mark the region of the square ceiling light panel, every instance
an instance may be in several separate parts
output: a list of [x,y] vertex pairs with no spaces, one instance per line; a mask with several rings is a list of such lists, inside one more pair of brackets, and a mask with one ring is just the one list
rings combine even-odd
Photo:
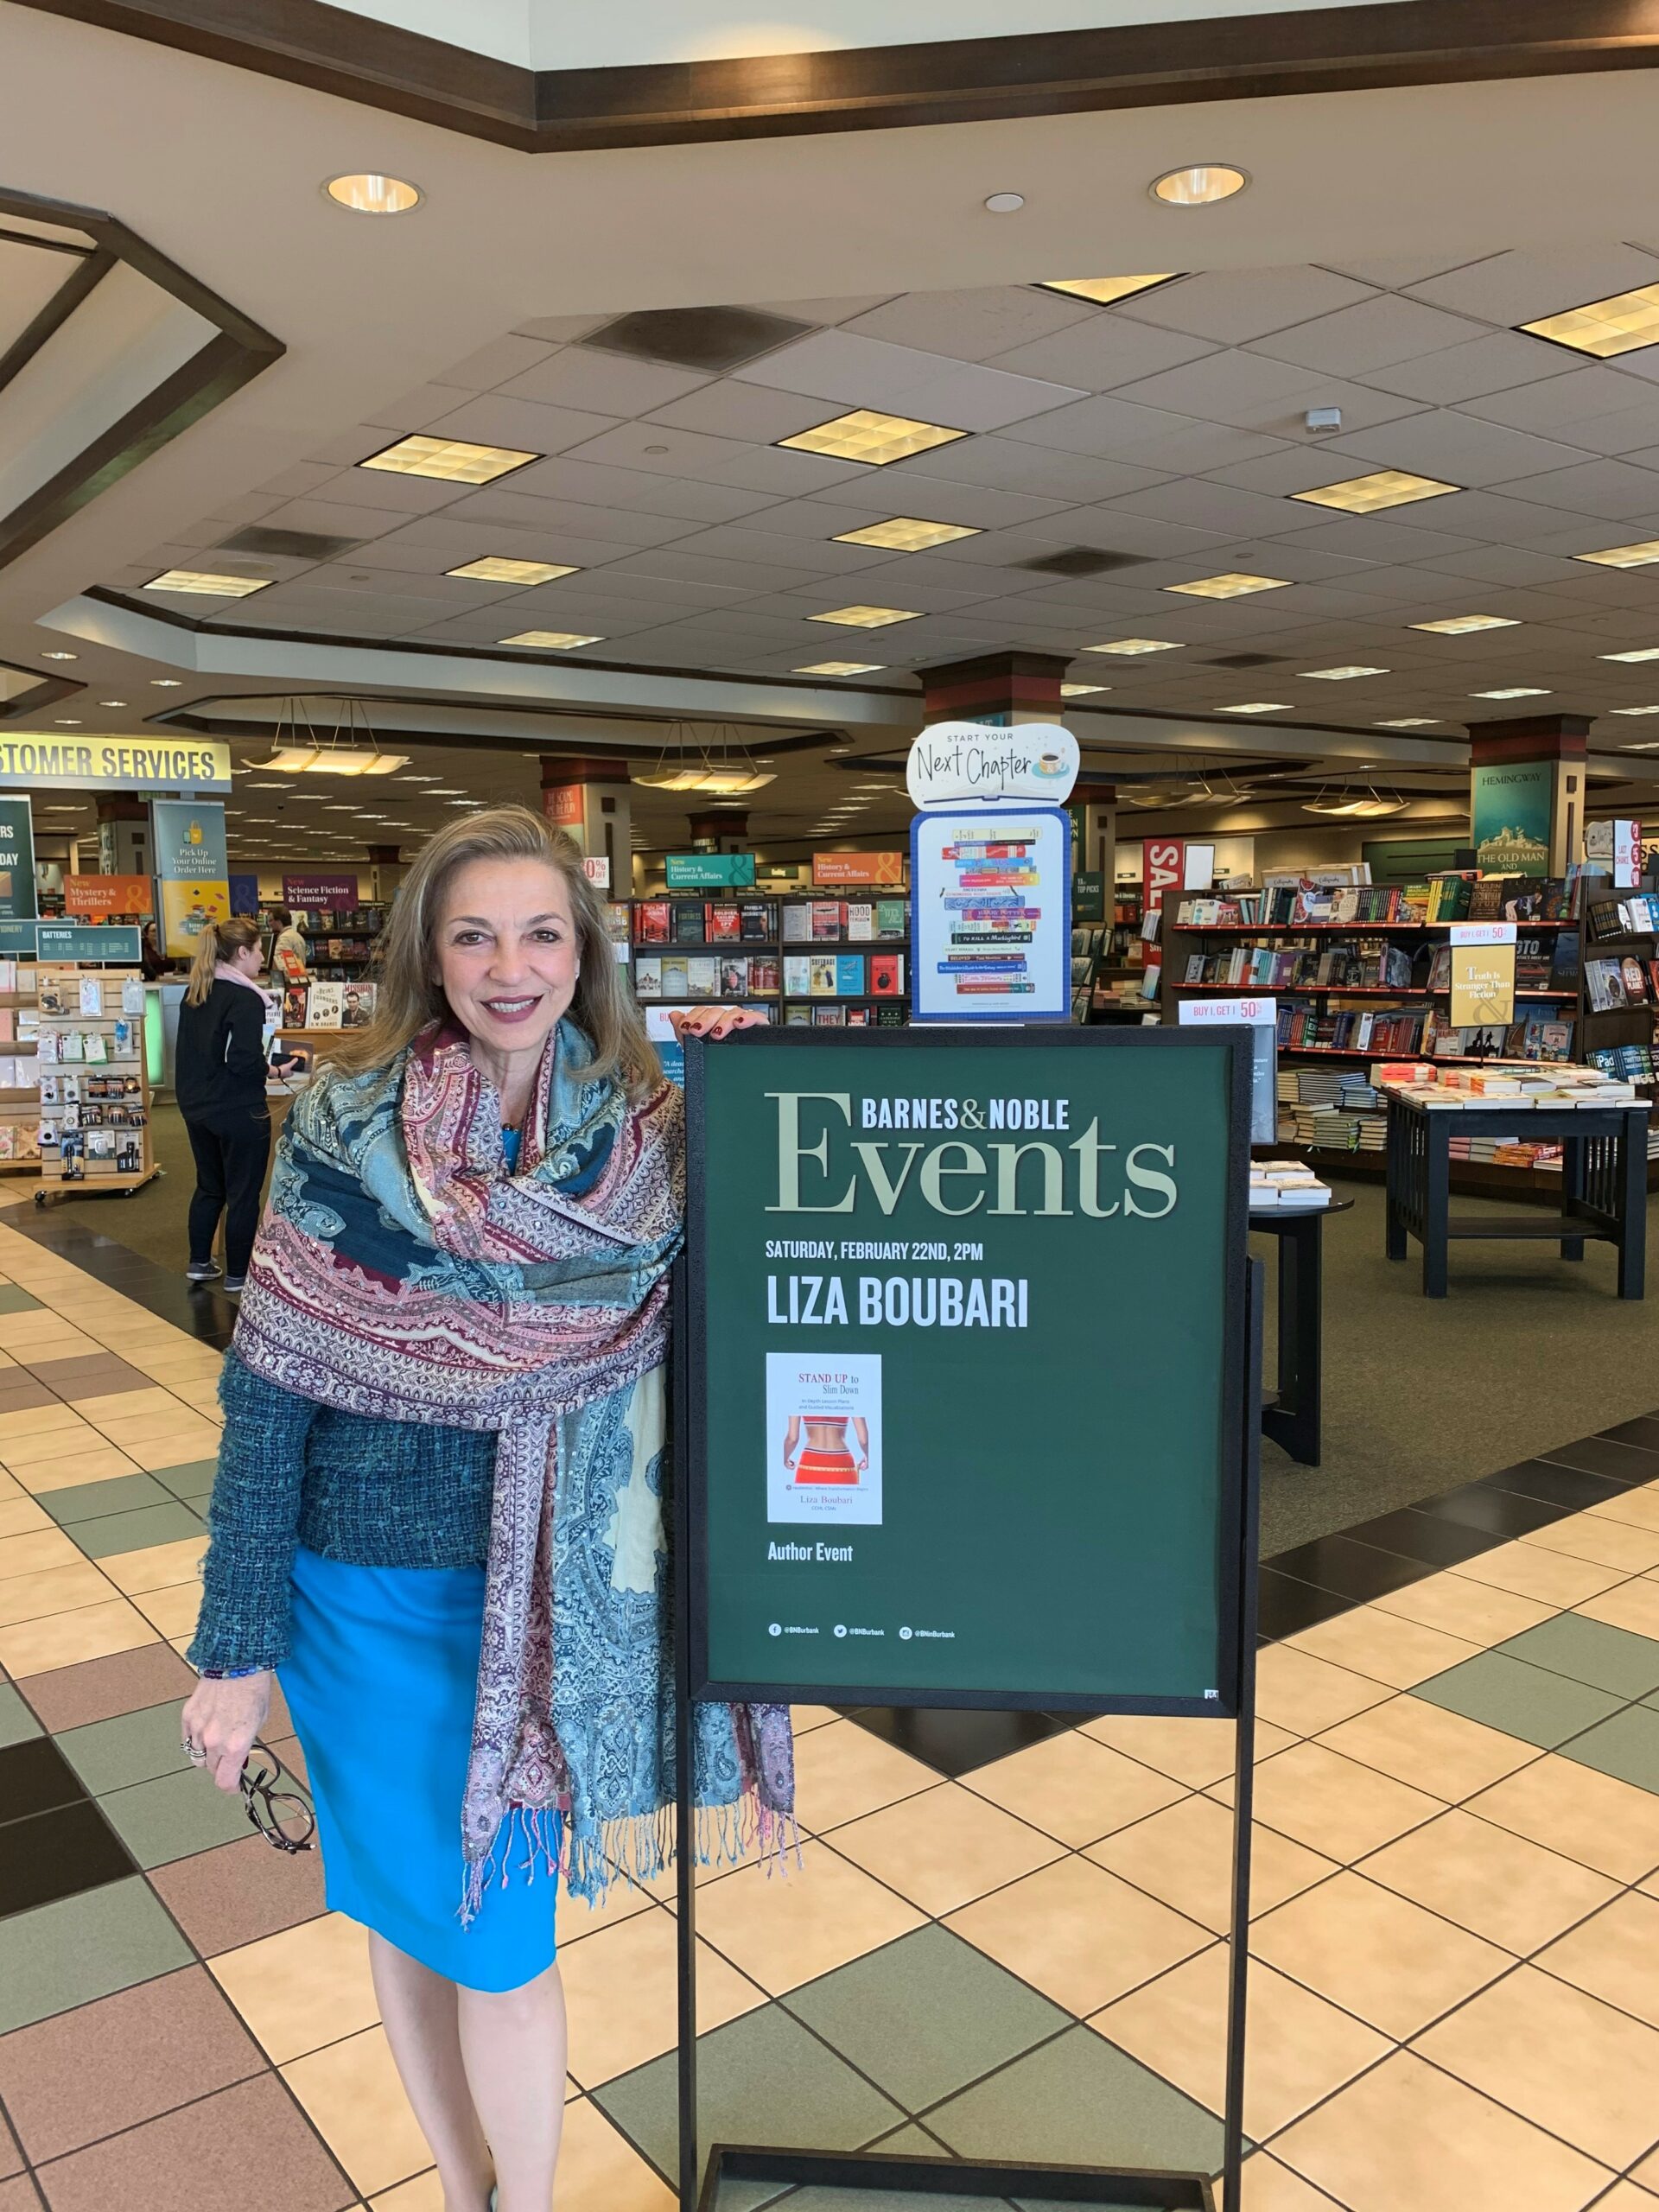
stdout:
[[776,442],[779,447],[880,467],[969,435],[966,431],[873,410],[858,410]]
[[1624,651],[1597,657],[1605,660],[1622,663],[1637,663],[1659,659],[1659,646]]
[[1064,683],[1059,686],[1061,698],[1096,695],[1109,690],[1111,687],[1095,683]]
[[416,434],[409,435],[356,464],[359,467],[475,486],[486,485],[543,457],[542,454]]
[[1098,305],[1109,305],[1175,281],[1180,271],[1160,274],[1068,280],[1040,280],[1035,288],[1082,299]]
[[884,664],[855,663],[849,661],[830,660],[796,668],[791,672],[811,676],[831,677],[849,677],[878,671]]
[[1659,563],[1659,539],[1614,547],[1573,556],[1574,560],[1622,569],[1638,568]]
[[1228,572],[1185,583],[1163,587],[1165,591],[1217,600],[1227,600],[1287,587],[1291,580],[1272,578],[1240,572]]
[[1641,717],[1659,714],[1659,703],[1611,709],[1611,713],[1618,715]]
[[498,640],[501,645],[563,651],[568,651],[604,641],[601,636],[563,632],[548,630],[532,629]]
[[1376,676],[1389,672],[1386,667],[1363,664],[1335,666],[1315,671],[1300,671],[1302,677],[1309,680],[1343,681]]
[[1158,640],[1147,639],[1130,638],[1084,645],[1082,651],[1126,657],[1138,657],[1167,651],[1182,649],[1181,641]]
[[1382,470],[1288,495],[1299,502],[1316,505],[1351,514],[1365,515],[1453,493],[1467,487],[1398,470]]
[[576,566],[543,563],[503,556],[485,556],[443,572],[452,577],[528,587],[581,572]]
[[1515,618],[1502,618],[1482,614],[1468,614],[1433,620],[1406,626],[1414,630],[1440,635],[1456,636],[1508,626],[1520,626]]
[[855,605],[808,617],[809,620],[837,626],[874,629],[920,618],[920,611],[865,605]]
[[1611,359],[1659,343],[1659,285],[1649,285],[1519,326],[1523,332],[1598,359]]
[[1513,686],[1478,691],[1468,696],[1478,698],[1501,700],[1552,696],[1548,688]]
[[272,580],[232,574],[172,569],[157,575],[143,587],[144,590],[175,594],[241,599],[266,588]]
[[1219,708],[1215,711],[1226,714],[1253,715],[1294,711],[1288,702],[1258,702],[1240,703]]
[[1417,717],[1406,717],[1378,721],[1374,726],[1379,728],[1402,729],[1438,726],[1436,718]]
[[983,532],[976,529],[902,517],[836,535],[833,541],[905,552],[917,552]]

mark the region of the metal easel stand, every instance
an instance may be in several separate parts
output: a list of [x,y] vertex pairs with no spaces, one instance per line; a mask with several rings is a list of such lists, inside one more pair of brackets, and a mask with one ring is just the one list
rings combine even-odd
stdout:
[[[1202,2172],[1099,2169],[1065,2164],[715,2144],[703,2172],[696,2125],[696,1865],[688,1843],[695,1835],[689,1580],[690,1536],[684,1447],[690,1414],[684,1268],[677,1266],[674,1300],[674,1632],[676,1681],[678,2135],[677,2198],[680,2212],[717,2212],[723,2179],[915,2193],[919,2200],[946,2194],[994,2198],[1031,2196],[1082,2206],[1143,2207],[1149,2212],[1215,2212],[1217,2200],[1210,2176]],[[1236,1732],[1230,1964],[1227,2012],[1222,2177],[1227,2207],[1238,2206],[1244,2143],[1243,2111],[1254,1766],[1262,1368],[1265,1272],[1261,1260],[1250,1260],[1246,1280],[1247,1349],[1241,1477],[1243,1494],[1235,1596],[1239,1698]]]

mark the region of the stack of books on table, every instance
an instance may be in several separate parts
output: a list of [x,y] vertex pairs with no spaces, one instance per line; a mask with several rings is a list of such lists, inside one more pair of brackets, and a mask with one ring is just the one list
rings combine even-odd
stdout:
[[1321,1183],[1310,1169],[1297,1162],[1268,1161],[1251,1165],[1249,1178],[1249,1207],[1251,1211],[1308,1210],[1329,1205],[1332,1196],[1330,1187]]
[[1430,1109],[1495,1109],[1510,1113],[1536,1108],[1603,1108],[1642,1103],[1633,1083],[1596,1068],[1570,1065],[1544,1069],[1532,1063],[1489,1063],[1478,1067],[1442,1067],[1395,1077],[1392,1070],[1384,1067],[1375,1075],[1380,1088]]

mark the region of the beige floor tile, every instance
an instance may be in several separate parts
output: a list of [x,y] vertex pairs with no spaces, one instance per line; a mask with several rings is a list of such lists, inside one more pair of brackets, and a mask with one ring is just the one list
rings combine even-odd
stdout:
[[219,1452],[220,1432],[217,1427],[204,1423],[205,1436],[199,1433],[188,1438],[169,1437],[124,1447],[137,1469],[151,1471],[200,1460],[215,1460]]
[[1560,1606],[1576,1605],[1622,1579],[1627,1571],[1518,1541],[1498,1547],[1459,1565],[1458,1575]]
[[442,2187],[435,2168],[369,2200],[372,2212],[445,2212]]
[[202,1597],[201,1584],[194,1581],[137,1595],[134,1600],[139,1610],[164,1637],[193,1637]]
[[172,1419],[178,1418],[181,1408],[172,1393],[158,1385],[152,1388],[85,1396],[73,1396],[68,1401],[85,1419],[97,1426],[107,1416],[137,1419],[162,1414]]
[[[1389,2052],[1389,2040],[1259,1961],[1249,1974],[1245,2106],[1245,2131],[1261,2142]],[[1213,2111],[1221,2111],[1224,2092],[1228,1948],[1218,1944],[1090,2018],[1088,2025]]]
[[51,1569],[83,1563],[86,1556],[68,1535],[50,1522],[48,1516],[46,1529],[18,1534],[0,1539],[0,1581],[20,1577],[31,1577]]
[[1616,1897],[1618,1886],[1605,1875],[1515,1833],[1456,1808],[1361,1861],[1363,1874],[1517,1955],[1528,1955]]
[[104,1563],[104,1570],[117,1586],[130,1595],[168,1587],[196,1575],[209,1541],[205,1534],[110,1556]]
[[1514,1965],[1510,1955],[1353,1872],[1343,1872],[1255,1923],[1251,1948],[1276,1968],[1398,2041],[1410,2037]]
[[10,1412],[4,1416],[3,1433],[8,1463],[21,1456],[16,1447],[23,1440],[65,1431],[84,1431],[88,1427],[69,1406],[59,1402]]
[[[1243,2212],[1339,2212],[1333,2200],[1313,2187],[1263,2151],[1249,2158],[1243,2171],[1241,2196]],[[1226,2194],[1217,2184],[1217,2205],[1225,2212]]]
[[1456,1573],[1440,1573],[1373,1600],[1381,1610],[1433,1627],[1486,1649],[1552,1617],[1559,1608],[1514,1592],[1486,1586]]
[[282,2075],[355,2185],[365,2195],[385,2189],[424,2170],[432,2158],[403,2091],[384,2030],[377,2025],[283,2067]]
[[[1225,1934],[1231,1924],[1233,1815],[1205,1795],[1192,1796],[1091,1847],[1084,1855],[1217,1934]],[[1268,1911],[1336,1871],[1332,1861],[1257,1823],[1253,1843],[1251,1871],[1252,1917]]]
[[1289,1645],[1279,1644],[1260,1651],[1257,1665],[1257,1710],[1259,1714],[1293,1734],[1304,1737],[1315,1735],[1387,1697],[1388,1690],[1376,1681]]
[[1175,1802],[1186,1794],[1181,1786],[1074,1729],[1012,1754],[962,1778],[964,1786],[1065,1843],[1075,1847],[1092,1842]]
[[1592,2212],[1655,2212],[1656,2202],[1659,2202],[1655,2196],[1627,2178],[1619,2182],[1605,2196],[1596,2199]]
[[16,1680],[126,1650],[159,1640],[156,1628],[125,1599],[118,1599],[0,1629],[0,1668]]
[[1650,2191],[1659,2194],[1659,2151],[1656,2151],[1633,2169],[1632,2178]]
[[[656,1911],[637,1915],[579,1942],[560,1956],[569,2023],[571,2075],[584,2089],[597,2086],[673,2048],[676,2037],[676,1923],[669,1914]],[[704,2032],[765,2002],[762,1993],[705,1944],[698,1943],[698,2028]]]
[[1567,1516],[1518,1540],[1539,1548],[1558,1552],[1636,1574],[1659,1564],[1659,1534],[1626,1523],[1611,1522],[1590,1511]]
[[60,1438],[61,1451],[22,1463],[12,1462],[12,1470],[27,1491],[38,1496],[69,1487],[140,1471],[136,1461],[118,1447],[98,1441],[95,1432],[88,1432],[93,1440],[87,1446]]
[[[1235,1730],[1230,1723],[1198,1718],[1110,1715],[1082,1723],[1082,1732],[1193,1789],[1201,1789],[1232,1773],[1236,1765]],[[1255,1756],[1262,1760],[1295,1740],[1293,1734],[1257,1717]]]
[[1541,1952],[1535,1965],[1659,2030],[1659,1902],[1637,1890],[1625,1894]]
[[1659,1798],[1646,1790],[1551,1753],[1469,1802],[1468,1811],[1624,1883],[1635,1882],[1659,1868]]
[[561,1956],[569,1945],[645,1910],[652,1909],[652,1900],[648,1890],[620,1876],[612,1881],[602,1904],[592,1905],[562,1891],[558,1903],[557,1943]]
[[1211,1945],[1211,1932],[1085,1859],[1070,1857],[950,1916],[945,1925],[1074,2014],[1085,2015]]
[[941,1916],[1059,1857],[1059,1847],[1048,1837],[952,1782],[835,1830],[832,1840],[836,1848],[929,1914]]
[[25,1494],[10,1477],[0,1478],[0,1538],[7,1538],[38,1531],[48,1531],[56,1527],[45,1510]]
[[4,1432],[5,1464],[16,1471],[25,1471],[38,1461],[60,1459],[81,1446],[94,1449],[106,1441],[92,1426],[81,1421],[72,1407],[61,1405],[30,1408],[19,1419],[27,1421],[30,1414],[55,1416],[37,1425],[13,1429],[9,1415]]
[[218,1432],[200,1417],[179,1404],[168,1414],[133,1417],[107,1416],[93,1424],[110,1441],[135,1454],[161,1447],[179,1455],[175,1460],[159,1464],[181,1464],[217,1451]]
[[213,1958],[208,1967],[268,2056],[279,2066],[376,2024],[381,2016],[371,1979],[367,1929],[340,1914],[330,1913]]
[[1659,1582],[1643,1577],[1626,1580],[1579,1605],[1574,1610],[1583,1617],[1655,1639],[1659,1639]]
[[678,2199],[596,2106],[584,2099],[567,2105],[559,2161],[557,2187],[559,2212],[673,2212]]
[[817,1705],[798,1705],[791,1707],[791,1720],[793,1732],[798,1738],[822,1726],[832,1724],[841,1718],[833,1707]]
[[1538,1747],[1407,1694],[1330,1730],[1318,1740],[1325,1747],[1453,1803],[1463,1800],[1539,1757]]
[[1276,2139],[1274,2154],[1355,2212],[1580,2212],[1612,2178],[1609,2171],[1409,2053],[1401,2051]]
[[0,1469],[0,1501],[9,1502],[27,1499],[28,1494],[16,1477]]
[[1414,2048],[1424,2056],[1601,2162],[1621,2170],[1651,2148],[1659,2128],[1659,2031],[1529,1966],[1522,1966],[1417,2039]]
[[13,1577],[0,1583],[0,1629],[107,1600],[112,1594],[111,1584],[94,1565],[77,1554],[79,1563]]
[[[1430,1818],[1442,1809],[1440,1801],[1314,1744],[1303,1743],[1262,1764],[1256,1773],[1255,1812],[1258,1821],[1339,1864],[1348,1864]],[[1211,1793],[1221,1802],[1230,1802],[1230,1785],[1220,1784]]]
[[925,1924],[923,1916],[824,1844],[807,1843],[798,1866],[791,1863],[785,1873],[754,1865],[711,1885],[699,1896],[696,1917],[700,1936],[772,1996],[794,1988]]
[[855,1819],[937,1783],[936,1772],[850,1721],[842,1719],[811,1731],[799,1740],[796,1751],[797,1802],[803,1825],[816,1833]]
[[1586,1510],[1592,1516],[1607,1519],[1659,1532],[1659,1489],[1650,1484],[1626,1489]]
[[1367,1605],[1359,1606],[1300,1634],[1281,1648],[1299,1649],[1400,1690],[1408,1688],[1476,1655],[1480,1646]]

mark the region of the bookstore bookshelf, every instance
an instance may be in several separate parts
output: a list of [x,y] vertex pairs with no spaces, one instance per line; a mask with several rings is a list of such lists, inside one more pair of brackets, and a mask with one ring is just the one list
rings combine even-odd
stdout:
[[721,1000],[752,1005],[771,1020],[790,1025],[899,1027],[907,1019],[908,899],[898,894],[866,900],[813,897],[702,898],[677,894],[621,902],[630,912],[628,944],[635,995],[642,1007],[668,1009]]

